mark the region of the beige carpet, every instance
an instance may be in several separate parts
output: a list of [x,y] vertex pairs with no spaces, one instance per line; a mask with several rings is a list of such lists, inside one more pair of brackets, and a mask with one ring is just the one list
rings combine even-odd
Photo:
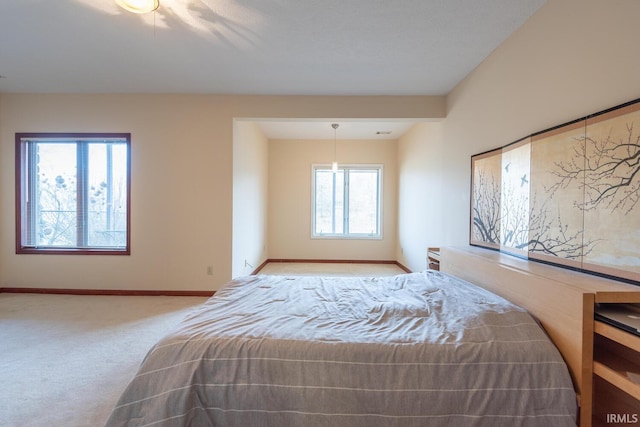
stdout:
[[375,277],[396,275],[405,273],[406,272],[395,264],[344,263],[310,263],[296,262],[292,263],[282,262],[274,262],[268,264],[258,272],[258,274],[281,275],[300,275],[307,276],[311,275],[330,276],[356,276]]
[[[206,298],[186,297],[78,296],[0,293],[0,427],[94,427],[103,425],[122,391],[133,376],[149,348],[194,307],[204,302]],[[278,263],[271,263],[262,270],[261,274],[366,276],[377,276],[401,274],[402,270],[394,265],[370,264]]]
[[15,294],[0,294],[0,426],[41,427],[89,427],[102,426],[122,391],[134,374],[149,348],[170,328],[178,322],[195,306],[204,302],[207,298],[189,297],[140,297]]

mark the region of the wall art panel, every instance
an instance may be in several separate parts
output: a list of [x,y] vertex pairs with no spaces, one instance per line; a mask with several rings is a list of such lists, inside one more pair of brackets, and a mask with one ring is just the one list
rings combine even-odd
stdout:
[[530,173],[531,147],[530,137],[503,148],[501,154],[502,158],[501,207],[501,215],[500,240],[501,250],[519,255],[526,254],[529,241],[529,207],[531,178]]
[[583,213],[579,206],[582,200],[583,192],[577,176],[575,180],[566,179],[563,169],[568,165],[580,167],[584,162],[582,154],[584,145],[585,121],[581,120],[537,135],[532,136],[531,163],[532,198],[529,229],[529,257],[537,259],[580,268],[585,247],[589,248],[589,243],[584,241],[583,222]]
[[640,100],[636,100],[530,136],[501,148],[472,156],[471,215],[470,243],[538,260],[597,274],[601,274],[640,284]]
[[595,247],[584,255],[584,268],[602,273],[616,275],[640,282],[640,104],[635,104],[587,119],[584,156],[586,160],[582,170],[571,170],[570,173],[583,175],[585,199],[580,207],[584,213],[584,221],[585,239],[597,241]]
[[501,192],[502,150],[498,149],[490,152],[480,154],[472,157],[472,189],[470,243],[494,249],[500,249],[501,221]]

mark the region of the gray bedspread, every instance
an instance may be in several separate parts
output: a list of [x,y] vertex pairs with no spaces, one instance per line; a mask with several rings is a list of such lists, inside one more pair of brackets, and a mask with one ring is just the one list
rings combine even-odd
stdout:
[[576,397],[566,365],[547,335],[527,312],[492,293],[445,274],[429,271],[392,277],[364,278],[249,276],[232,281],[163,338],[150,351],[111,414],[106,426],[306,426],[342,426],[357,427],[394,426],[567,426],[576,424]]

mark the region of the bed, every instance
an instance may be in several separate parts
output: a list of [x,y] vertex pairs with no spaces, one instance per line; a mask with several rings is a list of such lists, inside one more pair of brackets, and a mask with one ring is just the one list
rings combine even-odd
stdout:
[[233,280],[162,339],[150,351],[111,414],[106,426],[425,426],[576,426],[576,394],[565,361],[539,324],[525,310],[488,291],[441,272],[428,270],[391,277],[365,278],[250,276]]

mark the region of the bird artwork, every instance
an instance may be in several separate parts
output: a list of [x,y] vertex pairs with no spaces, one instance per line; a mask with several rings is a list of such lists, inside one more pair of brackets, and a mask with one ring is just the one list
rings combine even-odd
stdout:
[[511,162],[510,162],[506,164],[504,168],[505,172],[507,172],[508,174],[509,170],[509,169]]
[[527,174],[525,173],[521,178],[521,187],[525,186],[524,185],[529,183],[529,181],[527,179]]

